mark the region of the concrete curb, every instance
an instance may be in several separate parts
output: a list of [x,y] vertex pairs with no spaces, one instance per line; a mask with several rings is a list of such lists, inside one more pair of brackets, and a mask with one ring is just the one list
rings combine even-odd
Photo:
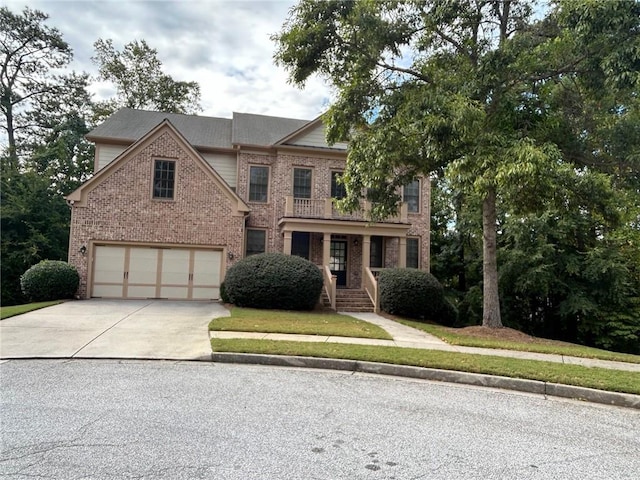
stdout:
[[333,359],[298,356],[213,352],[211,356],[212,362],[226,363],[251,364],[325,369],[387,375],[495,388],[566,398],[629,408],[640,409],[640,395],[604,391],[582,387],[572,386],[539,381],[437,369],[340,359]]

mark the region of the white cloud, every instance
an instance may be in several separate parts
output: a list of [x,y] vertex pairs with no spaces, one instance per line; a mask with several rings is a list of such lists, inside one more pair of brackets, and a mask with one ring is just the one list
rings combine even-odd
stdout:
[[[117,0],[87,1],[67,0],[2,0],[16,14],[26,6],[43,11],[51,17],[46,24],[58,28],[75,53],[72,69],[96,75],[98,71],[90,59],[93,54],[93,43],[100,38],[111,38],[118,49],[134,39],[143,39],[157,51],[166,72],[177,80],[196,81],[201,85],[203,115],[227,117],[234,111],[312,119],[326,109],[330,93],[328,87],[317,78],[309,80],[303,91],[287,83],[287,76],[282,67],[276,67],[273,62],[274,44],[268,37],[280,30],[296,0],[191,0],[133,1]],[[114,93],[108,85],[96,82],[91,91],[100,100]]]

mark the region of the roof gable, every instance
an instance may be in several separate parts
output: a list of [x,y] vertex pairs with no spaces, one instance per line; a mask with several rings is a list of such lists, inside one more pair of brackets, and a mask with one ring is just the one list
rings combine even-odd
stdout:
[[141,138],[131,145],[106,166],[100,170],[90,179],[69,195],[65,197],[67,201],[74,202],[84,203],[89,192],[91,191],[121,166],[129,158],[145,147],[165,132],[169,132],[180,145],[194,158],[200,163],[203,169],[215,182],[226,197],[230,199],[238,212],[249,212],[250,210],[246,204],[231,188],[213,168],[176,128],[168,119],[164,119],[163,121]]
[[314,120],[310,122],[275,142],[276,145],[283,145],[327,149],[345,151],[347,150],[347,144],[342,142],[338,142],[331,146],[326,142],[326,128],[321,115]]

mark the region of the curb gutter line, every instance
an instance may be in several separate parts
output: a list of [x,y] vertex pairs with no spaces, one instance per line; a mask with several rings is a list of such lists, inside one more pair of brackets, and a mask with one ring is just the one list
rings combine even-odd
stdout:
[[263,365],[326,369],[395,376],[504,389],[536,394],[566,398],[622,407],[640,409],[640,395],[606,391],[574,386],[531,380],[430,368],[341,359],[331,359],[315,357],[215,352],[210,355],[213,362],[224,363],[254,364]]

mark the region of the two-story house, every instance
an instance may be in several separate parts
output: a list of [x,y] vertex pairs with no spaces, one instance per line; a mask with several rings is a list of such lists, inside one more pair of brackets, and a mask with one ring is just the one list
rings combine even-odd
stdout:
[[343,214],[336,210],[333,200],[345,194],[338,180],[346,165],[347,144],[327,145],[321,118],[311,121],[237,113],[230,119],[122,109],[86,136],[96,147],[94,176],[66,198],[72,210],[69,261],[78,268],[81,279],[78,296],[114,298],[219,299],[219,288],[229,267],[244,256],[264,252],[282,252],[307,258],[322,269],[328,298],[335,305],[336,289],[367,290],[373,298],[376,270],[385,267],[429,268],[430,183],[421,177],[405,187],[399,216],[371,224],[362,213]]

